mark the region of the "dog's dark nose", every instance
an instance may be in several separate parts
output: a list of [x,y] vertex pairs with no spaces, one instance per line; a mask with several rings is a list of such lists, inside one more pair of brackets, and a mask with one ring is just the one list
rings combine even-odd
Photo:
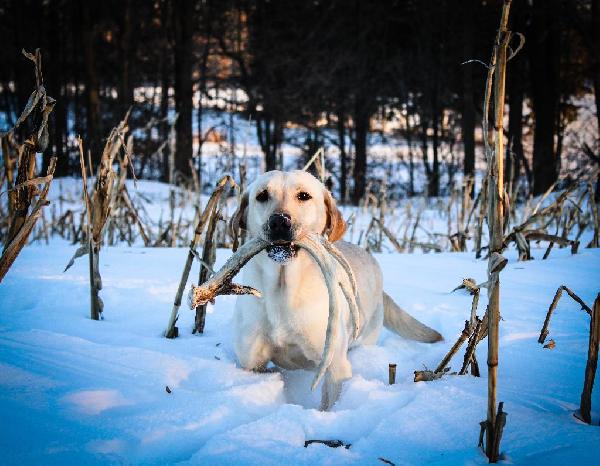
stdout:
[[271,240],[281,240],[290,241],[292,238],[291,232],[292,234],[291,227],[292,225],[291,218],[288,214],[282,213],[278,213],[270,215],[268,223]]

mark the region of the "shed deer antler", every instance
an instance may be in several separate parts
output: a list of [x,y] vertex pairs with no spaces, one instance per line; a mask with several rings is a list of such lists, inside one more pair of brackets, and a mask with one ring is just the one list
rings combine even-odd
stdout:
[[[334,352],[340,317],[340,310],[335,286],[339,286],[348,304],[352,320],[353,338],[357,339],[360,329],[359,303],[356,281],[350,265],[338,249],[325,238],[316,234],[306,234],[299,240],[295,241],[295,245],[307,251],[319,267],[325,280],[328,291],[329,305],[329,314],[323,354],[311,387],[314,390],[331,364]],[[252,287],[236,284],[231,281],[239,271],[250,259],[269,246],[269,242],[259,238],[255,238],[248,241],[233,254],[216,274],[200,286],[192,286],[189,299],[191,308],[214,301],[218,295],[238,295],[249,294],[260,297],[261,293]],[[340,273],[340,266],[344,273]]]
[[[339,285],[348,303],[353,322],[354,338],[358,337],[359,329],[359,317],[355,279],[348,263],[334,246],[322,237],[313,234],[305,236],[294,244],[307,251],[319,266],[327,285],[329,302],[329,315],[322,358],[317,368],[317,372],[310,387],[314,390],[326,372],[332,361],[338,332],[340,310],[335,285]],[[342,265],[347,274],[338,274],[336,262]],[[338,275],[342,280],[338,280]],[[327,243],[330,247],[325,246]]]
[[200,286],[192,286],[190,293],[190,308],[194,309],[198,306],[211,302],[219,295],[239,295],[250,294],[261,298],[261,292],[249,286],[240,285],[230,282],[243,266],[253,257],[271,244],[261,238],[254,238],[243,244],[226,262],[216,274]]

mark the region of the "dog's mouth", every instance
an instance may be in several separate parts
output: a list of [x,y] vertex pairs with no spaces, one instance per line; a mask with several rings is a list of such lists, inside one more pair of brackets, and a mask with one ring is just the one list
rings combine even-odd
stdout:
[[268,257],[277,263],[284,264],[290,261],[296,257],[299,249],[293,242],[288,242],[278,241],[270,244],[266,249]]

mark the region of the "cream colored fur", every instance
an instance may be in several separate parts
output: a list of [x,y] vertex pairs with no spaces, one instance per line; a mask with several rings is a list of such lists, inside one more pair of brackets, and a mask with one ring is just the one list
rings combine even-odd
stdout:
[[[348,358],[348,349],[363,344],[375,344],[385,320],[385,326],[404,337],[429,342],[442,340],[441,335],[405,313],[383,292],[381,268],[371,255],[358,246],[339,240],[345,230],[343,220],[330,194],[319,180],[304,171],[281,172],[271,171],[262,175],[250,185],[232,222],[234,232],[239,227],[246,230],[248,236],[267,238],[265,226],[272,213],[285,213],[290,215],[296,239],[304,232],[324,233],[334,243],[350,264],[355,276],[359,293],[360,333],[356,340],[352,339],[351,321],[347,303],[338,288],[342,324],[335,341],[334,357],[322,383],[321,409],[328,410],[340,395],[342,382],[352,377],[352,368]],[[318,266],[303,249],[294,258],[283,265],[270,259],[265,251],[258,254],[245,266],[243,283],[262,291],[262,299],[243,295],[237,299],[235,314],[235,349],[240,365],[247,370],[264,370],[269,361],[285,369],[314,369],[322,357],[328,318],[328,295],[324,280]],[[265,189],[268,193],[268,202],[258,202],[255,197]],[[299,192],[309,193],[311,199],[303,201],[297,198]]]

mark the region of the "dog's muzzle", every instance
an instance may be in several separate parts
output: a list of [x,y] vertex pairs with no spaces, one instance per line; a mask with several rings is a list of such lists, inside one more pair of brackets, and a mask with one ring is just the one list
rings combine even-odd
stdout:
[[266,249],[269,257],[273,260],[279,263],[285,263],[294,258],[297,254],[298,249],[293,243],[294,232],[293,231],[291,218],[288,214],[282,213],[275,213],[270,216],[267,223],[267,235],[269,240],[272,244]]

